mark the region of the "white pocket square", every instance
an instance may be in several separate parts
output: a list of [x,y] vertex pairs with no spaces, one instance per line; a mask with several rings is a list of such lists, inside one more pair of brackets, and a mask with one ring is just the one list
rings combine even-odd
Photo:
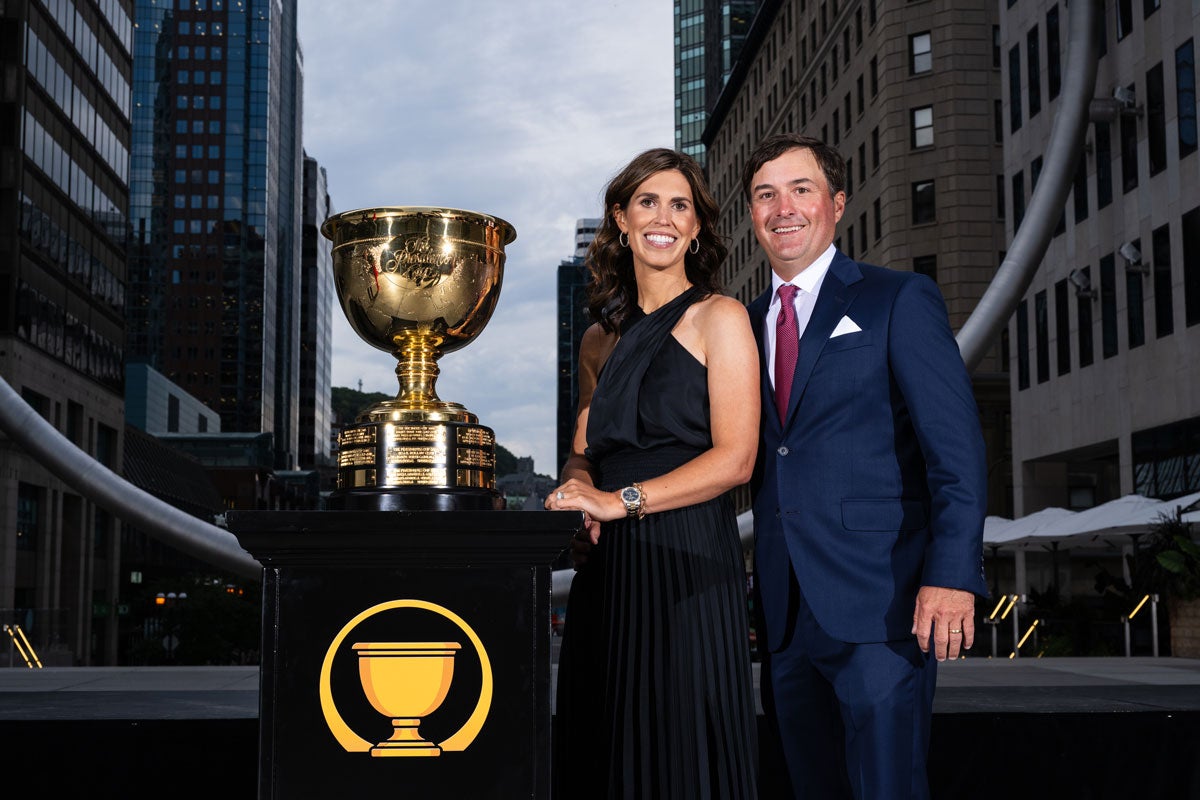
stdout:
[[830,339],[847,334],[861,331],[861,328],[851,319],[847,316],[843,316],[830,335]]

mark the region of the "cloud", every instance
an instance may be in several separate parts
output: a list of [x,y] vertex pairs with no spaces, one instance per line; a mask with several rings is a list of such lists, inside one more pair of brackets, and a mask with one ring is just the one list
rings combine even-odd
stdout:
[[[496,431],[499,442],[518,455],[533,455],[538,472],[556,474],[556,273],[559,262],[573,254],[575,219],[599,216],[603,186],[633,155],[652,146],[673,146],[673,37],[671,4],[628,0],[581,3],[528,0],[493,3],[462,1],[385,3],[347,0],[337,3],[301,3],[299,26],[305,75],[303,143],[308,154],[325,167],[336,211],[383,205],[445,205],[493,214],[513,223],[519,238],[508,248],[503,290],[492,320],[474,344],[441,358],[438,392],[441,399],[460,402]],[[335,308],[333,385],[396,393],[395,359],[359,340]]]

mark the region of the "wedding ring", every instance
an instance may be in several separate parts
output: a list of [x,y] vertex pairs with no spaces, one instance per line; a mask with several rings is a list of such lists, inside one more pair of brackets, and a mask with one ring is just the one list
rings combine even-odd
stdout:
[[947,631],[951,634],[961,634],[963,630],[959,629],[950,629]]
[[556,499],[560,501],[564,499],[564,495],[563,492],[559,491],[557,492],[556,493]]

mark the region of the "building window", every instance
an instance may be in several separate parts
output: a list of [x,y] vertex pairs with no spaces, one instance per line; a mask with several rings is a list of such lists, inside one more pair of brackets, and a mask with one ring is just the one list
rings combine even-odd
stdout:
[[882,237],[882,219],[881,202],[880,198],[876,198],[873,205],[874,211],[874,239],[878,242]]
[[1117,41],[1124,39],[1128,34],[1132,32],[1133,22],[1133,0],[1117,0],[1116,7],[1117,37]]
[[853,159],[846,159],[846,165],[845,192],[848,200],[853,195],[853,184],[854,178],[853,163]]
[[1173,321],[1170,240],[1170,232],[1169,223],[1154,230],[1152,234],[1154,297],[1156,337],[1161,338],[1173,333]]
[[859,238],[860,250],[863,255],[867,254],[868,248],[867,219],[866,212],[861,212],[859,219]]
[[1056,282],[1054,289],[1055,297],[1057,374],[1061,376],[1070,372],[1071,366],[1071,356],[1069,318],[1069,288],[1067,278]]
[[1024,184],[1024,176],[1022,171],[1018,171],[1012,177],[1013,232],[1015,233],[1023,220],[1025,209]]
[[1022,126],[1021,99],[1021,86],[1019,45],[1014,45],[1009,51],[1009,87],[1010,109],[1010,132],[1016,132]]
[[1058,96],[1061,86],[1061,57],[1059,13],[1057,3],[1047,11],[1046,18],[1047,53],[1047,65],[1048,97],[1051,101]]
[[877,127],[872,130],[871,138],[872,148],[872,166],[873,170],[877,170],[879,168],[880,160],[879,128]]
[[180,399],[173,394],[168,394],[167,423],[167,432],[174,433],[179,432]]
[[833,144],[836,146],[840,143],[840,136],[839,111],[835,109],[832,113]]
[[[1089,296],[1077,295],[1077,313],[1079,337],[1079,364],[1081,368],[1091,365],[1094,360],[1093,313],[1093,298]],[[1090,267],[1084,267],[1080,271],[1086,282],[1090,285]]]
[[1102,357],[1106,359],[1113,357],[1118,353],[1117,315],[1115,268],[1115,257],[1112,253],[1101,258],[1099,263],[1100,275],[1100,291],[1102,347]]
[[1035,293],[1035,330],[1036,370],[1037,382],[1040,384],[1049,381],[1049,358],[1047,294],[1045,290]]
[[993,101],[994,109],[994,143],[999,144],[1003,143],[1003,124],[1002,101],[998,99]]
[[1030,385],[1029,356],[1028,313],[1027,301],[1021,300],[1017,308],[1016,317],[1017,363],[1017,369],[1018,391],[1028,389]]
[[15,549],[19,551],[36,552],[38,545],[41,514],[40,504],[40,497],[41,491],[35,486],[19,482],[16,515],[16,536]]
[[1029,30],[1026,41],[1027,53],[1028,83],[1028,101],[1030,118],[1039,113],[1041,100],[1040,91],[1040,50],[1038,29],[1036,25]]
[[928,147],[934,145],[933,115],[931,105],[912,109],[911,114],[911,144],[913,148]]
[[1002,220],[1006,218],[1005,178],[1002,174],[996,176],[996,193],[997,219]]
[[866,156],[865,143],[860,143],[858,152],[859,158],[859,186],[865,184],[866,180],[866,165],[867,161]]
[[[1125,272],[1126,280],[1127,326],[1127,347],[1131,349],[1141,346],[1145,340],[1144,305],[1143,278],[1142,273],[1135,269],[1127,268]],[[1141,244],[1140,239],[1132,242],[1140,251]]]
[[1146,111],[1147,119],[1149,171],[1152,176],[1166,168],[1166,117],[1163,66],[1161,61],[1147,72],[1146,81]]
[[1161,4],[1161,0],[1143,0],[1143,8],[1144,18],[1147,18],[1157,11]]
[[1179,145],[1179,153],[1181,159],[1197,150],[1197,106],[1194,51],[1193,40],[1189,39],[1177,49],[1175,54]]
[[936,283],[937,279],[937,259],[935,255],[916,256],[913,260],[913,272],[927,276]]
[[934,180],[913,182],[911,191],[912,197],[912,221],[914,225],[934,222],[936,218],[936,210]]
[[1000,25],[992,25],[992,67],[998,70],[1001,66],[1001,60],[1002,54]]
[[1074,220],[1076,225],[1088,218],[1087,160],[1085,154],[1079,158],[1074,178],[1073,198],[1074,202]]
[[1182,218],[1182,262],[1184,269],[1184,286],[1185,324],[1189,327],[1200,322],[1200,206],[1184,214]]
[[870,84],[871,96],[874,97],[878,94],[878,68],[877,57],[872,57],[870,61]]
[[910,74],[915,75],[930,72],[932,68],[931,33],[927,31],[910,36]]
[[[1121,151],[1121,160],[1123,187],[1123,191],[1127,193],[1138,186],[1137,139],[1137,117],[1130,115],[1122,115],[1119,124]],[[1133,83],[1126,88],[1132,93],[1135,88]]]
[[1131,438],[1135,491],[1148,497],[1173,498],[1200,490],[1200,419],[1193,418],[1151,429],[1133,432]]
[[854,226],[850,224],[847,228],[846,245],[846,254],[851,260],[855,260],[855,253],[854,249],[855,245]]
[[1094,123],[1096,163],[1097,205],[1098,209],[1104,208],[1112,202],[1112,171],[1110,130],[1107,122],[1098,121]]

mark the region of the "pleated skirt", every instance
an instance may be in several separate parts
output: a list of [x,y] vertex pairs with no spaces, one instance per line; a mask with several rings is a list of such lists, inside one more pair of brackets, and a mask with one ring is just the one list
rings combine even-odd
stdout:
[[600,541],[573,580],[560,655],[556,703],[554,784],[557,798],[719,798],[723,800],[755,797],[756,725],[748,635],[744,564],[733,509],[726,496],[693,506],[605,524]]

